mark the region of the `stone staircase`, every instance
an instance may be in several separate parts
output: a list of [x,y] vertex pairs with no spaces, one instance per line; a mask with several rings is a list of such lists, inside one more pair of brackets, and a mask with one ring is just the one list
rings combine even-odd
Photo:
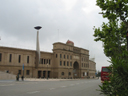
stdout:
[[15,75],[8,73],[0,71],[0,80],[16,80],[16,75]]

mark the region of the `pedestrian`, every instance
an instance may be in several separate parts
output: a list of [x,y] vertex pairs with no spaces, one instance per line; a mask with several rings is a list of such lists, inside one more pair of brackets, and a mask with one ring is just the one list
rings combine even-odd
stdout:
[[19,72],[16,77],[16,80],[19,81]]
[[21,77],[22,81],[24,80],[24,76]]

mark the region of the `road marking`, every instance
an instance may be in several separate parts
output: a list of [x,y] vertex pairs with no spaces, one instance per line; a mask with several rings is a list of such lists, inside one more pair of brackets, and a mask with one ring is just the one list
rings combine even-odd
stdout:
[[40,92],[41,91],[35,91],[31,92],[27,92],[28,94],[32,94]]
[[7,85],[0,85],[1,86],[10,86],[15,84],[9,84]]
[[0,85],[1,86],[8,86],[6,85]]
[[70,86],[74,86],[74,84],[70,84]]
[[77,86],[79,83],[76,83]]
[[8,84],[11,85],[15,85],[13,84]]
[[63,88],[67,86],[61,86]]
[[50,90],[54,90],[56,88],[50,88]]

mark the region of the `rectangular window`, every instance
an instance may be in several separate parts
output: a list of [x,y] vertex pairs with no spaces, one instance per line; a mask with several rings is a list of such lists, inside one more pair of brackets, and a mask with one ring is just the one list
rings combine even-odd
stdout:
[[21,61],[21,55],[19,55],[19,64]]
[[50,66],[50,61],[51,61],[49,58],[49,64]]
[[26,70],[26,75],[29,75],[30,74],[30,70]]
[[60,58],[62,58],[62,55],[60,53]]
[[64,67],[65,65],[65,60],[64,62]]
[[65,60],[65,56],[64,54],[64,58]]
[[18,71],[19,75],[21,75],[21,70]]
[[2,53],[0,53],[0,61],[2,61]]
[[47,58],[47,64],[49,64],[48,60],[49,61]]
[[67,66],[69,66],[69,62],[67,60]]
[[57,55],[56,53],[56,57],[57,59]]
[[41,64],[43,64],[43,59],[41,59]]
[[67,59],[69,59],[69,56],[67,54]]
[[70,56],[70,59],[72,59],[72,56]]
[[27,63],[29,63],[29,56],[27,56]]
[[12,54],[10,54],[9,58],[9,62],[11,62],[12,58]]
[[62,66],[62,61],[60,61],[60,66]]
[[44,63],[45,65],[45,61],[46,61],[44,58]]
[[70,66],[72,66],[72,62],[70,62]]

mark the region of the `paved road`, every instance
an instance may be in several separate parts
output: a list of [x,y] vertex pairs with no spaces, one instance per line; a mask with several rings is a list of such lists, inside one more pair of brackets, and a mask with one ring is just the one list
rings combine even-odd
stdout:
[[100,80],[94,79],[86,79],[84,80],[56,80],[40,81],[10,81],[12,80],[8,81],[0,81],[0,96],[102,96],[104,95],[99,95],[100,92],[95,90],[100,88],[98,86],[100,83],[101,85]]

